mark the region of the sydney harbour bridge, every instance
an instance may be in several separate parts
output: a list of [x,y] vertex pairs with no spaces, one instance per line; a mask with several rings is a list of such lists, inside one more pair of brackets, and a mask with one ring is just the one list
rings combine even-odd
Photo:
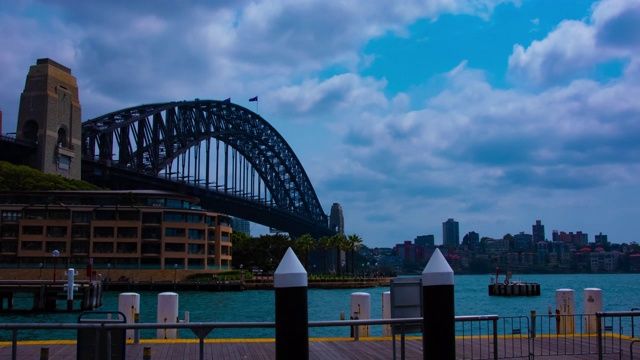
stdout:
[[266,121],[257,114],[241,106],[226,101],[196,100],[141,105],[113,112],[82,123],[82,179],[111,189],[144,189],[174,191],[198,197],[203,208],[252,221],[297,236],[308,233],[315,237],[336,234],[328,225],[328,217],[324,212],[305,170],[285,139]]

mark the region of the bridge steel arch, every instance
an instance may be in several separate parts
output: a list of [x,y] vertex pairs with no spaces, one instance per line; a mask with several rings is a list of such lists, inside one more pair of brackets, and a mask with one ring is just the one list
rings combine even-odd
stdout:
[[224,101],[197,100],[142,105],[120,110],[82,123],[82,157],[83,179],[104,186],[115,188],[171,190],[198,196],[203,207],[289,232],[293,236],[309,233],[317,237],[334,233],[328,226],[328,217],[324,212],[304,168],[286,141],[270,124],[257,114],[241,106]]

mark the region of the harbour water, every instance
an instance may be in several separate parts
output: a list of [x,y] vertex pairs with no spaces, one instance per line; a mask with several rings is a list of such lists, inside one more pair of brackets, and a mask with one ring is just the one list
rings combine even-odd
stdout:
[[[488,295],[489,275],[455,275],[455,315],[479,315],[496,314],[502,316],[528,316],[533,309],[540,315],[547,314],[550,306],[555,312],[555,290],[560,289],[573,289],[575,293],[575,313],[582,314],[583,304],[582,293],[584,288],[599,288],[603,292],[603,311],[627,311],[640,306],[640,274],[555,274],[551,275],[514,275],[513,280],[541,283],[541,297],[497,297]],[[179,315],[182,320],[187,310],[191,322],[270,322],[275,320],[275,296],[272,290],[254,290],[239,292],[179,292]],[[382,318],[382,293],[389,290],[388,286],[362,289],[308,289],[309,321],[320,321],[339,320],[341,311],[349,318],[351,294],[355,292],[370,293],[372,318]],[[10,312],[6,310],[0,312],[0,320],[4,323],[76,323],[80,312],[37,313],[29,311],[33,301],[29,299],[15,299],[15,310]],[[209,338],[271,338],[275,336],[274,329],[214,329]],[[140,323],[156,323],[157,292],[139,292],[141,300]],[[73,331],[39,331],[29,332],[27,339],[75,339],[77,334]],[[349,337],[349,327],[334,328],[310,328],[309,335],[313,337]],[[108,292],[104,294],[102,308],[98,311],[117,311],[119,292]],[[188,338],[196,337],[189,330],[182,330],[179,337]],[[0,331],[0,341],[10,339],[11,333]],[[144,338],[154,338],[155,331],[140,334]],[[381,328],[372,328],[371,335],[376,336],[381,334]],[[19,337],[25,339],[24,334]]]

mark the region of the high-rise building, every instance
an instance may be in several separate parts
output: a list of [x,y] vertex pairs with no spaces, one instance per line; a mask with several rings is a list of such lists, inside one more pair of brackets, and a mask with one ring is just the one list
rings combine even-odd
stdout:
[[525,251],[530,249],[533,245],[533,240],[532,242],[533,236],[530,234],[525,234],[524,232],[520,232],[520,233],[513,236],[514,240],[514,249],[517,251]]
[[545,241],[545,232],[544,225],[541,224],[541,220],[536,220],[536,222],[532,227],[532,234],[533,244],[537,243],[541,241]]
[[342,208],[339,203],[333,203],[330,212],[329,223],[329,227],[334,230],[339,234],[344,235],[344,221]]
[[443,245],[446,247],[458,247],[460,239],[459,234],[459,223],[452,218],[450,218],[445,222],[443,224]]
[[49,174],[55,174],[74,179],[81,179],[81,109],[79,99],[77,82],[70,69],[50,59],[38,59],[36,65],[30,67],[26,80],[25,86],[20,101],[16,139],[33,143],[37,146],[36,152],[30,157],[28,162],[29,166]]
[[478,248],[480,240],[479,234],[475,231],[471,231],[463,237],[463,244],[464,244],[466,240],[466,244],[470,250],[474,250]]
[[599,234],[595,235],[595,243],[599,243],[599,244],[603,245],[608,243],[608,236],[603,234],[600,232]]
[[234,232],[242,232],[249,236],[251,235],[250,232],[250,222],[247,220],[239,218],[233,218],[232,227]]
[[434,235],[420,235],[415,238],[414,243],[416,246],[427,247],[434,247],[435,243],[434,245],[435,240]]

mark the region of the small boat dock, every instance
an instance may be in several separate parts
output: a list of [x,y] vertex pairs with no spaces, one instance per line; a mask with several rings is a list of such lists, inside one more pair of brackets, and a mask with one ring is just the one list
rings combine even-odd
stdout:
[[75,306],[75,310],[90,310],[102,306],[102,283],[98,281],[81,280],[73,282],[73,288],[70,295],[67,281],[63,280],[56,281],[48,280],[0,280],[0,310],[5,309],[5,298],[6,300],[6,309],[13,309],[14,299],[18,294],[33,294],[33,311],[55,311],[58,300],[66,300],[66,311],[73,311]]
[[499,282],[499,272],[496,268],[496,275],[491,277],[491,281],[488,287],[488,294],[491,296],[540,296],[540,284],[531,282],[513,281],[511,280],[512,276],[511,272],[506,272],[504,282]]

